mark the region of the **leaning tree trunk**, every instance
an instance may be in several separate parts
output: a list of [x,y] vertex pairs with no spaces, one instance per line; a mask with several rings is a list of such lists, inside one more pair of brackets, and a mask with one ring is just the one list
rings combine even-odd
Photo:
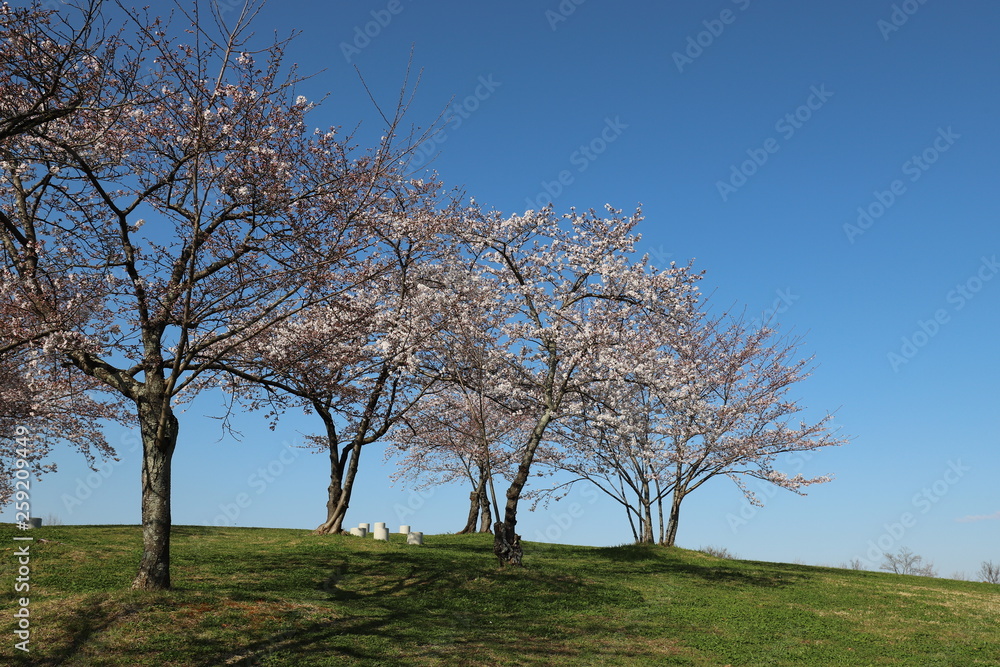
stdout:
[[679,490],[674,490],[668,521],[666,536],[664,542],[664,546],[675,546],[679,516],[680,506],[684,496]]
[[166,396],[158,396],[151,400],[146,396],[141,396],[138,401],[140,431],[143,443],[143,458],[141,475],[142,493],[141,497],[143,536],[143,552],[138,572],[132,584],[132,589],[149,590],[165,590],[170,588],[170,541],[171,519],[170,495],[171,491],[171,460],[176,445],[179,425]]
[[326,426],[331,465],[331,482],[328,488],[327,517],[326,521],[315,529],[314,534],[333,534],[342,532],[343,522],[348,509],[358,468],[361,451],[364,445],[373,442],[384,434],[389,426],[387,422],[379,430],[370,432],[372,418],[392,369],[388,362],[384,364],[370,396],[364,414],[354,432],[352,441],[338,454],[338,436],[334,419],[328,407],[314,402],[313,407]]
[[492,515],[488,495],[484,487],[479,495],[479,501],[481,509],[480,529],[479,532],[484,533],[492,533]]
[[477,519],[480,512],[480,508],[486,497],[486,476],[484,468],[479,466],[479,479],[475,490],[470,493],[470,507],[465,527],[456,534],[466,534],[476,532]]
[[521,491],[527,479],[530,463],[530,458],[527,464],[522,460],[514,479],[506,494],[504,521],[497,521],[494,525],[494,552],[502,566],[509,564],[520,566],[522,564],[523,552],[519,535],[515,533],[517,508]]
[[359,465],[359,461],[362,445],[356,441],[340,453],[333,440],[330,444],[331,474],[331,481],[328,488],[327,517],[326,521],[315,529],[314,534],[334,534],[342,532],[342,527],[349,505],[354,483]]
[[520,536],[515,533],[518,502],[529,475],[535,452],[553,415],[551,409],[545,412],[536,425],[523,454],[516,473],[506,493],[506,502],[504,510],[504,520],[494,523],[494,552],[502,566],[509,564],[522,565],[523,552]]

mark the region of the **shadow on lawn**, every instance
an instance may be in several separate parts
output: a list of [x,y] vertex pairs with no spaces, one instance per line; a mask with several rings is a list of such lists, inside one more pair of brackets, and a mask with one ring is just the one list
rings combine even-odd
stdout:
[[[188,544],[178,549],[178,565],[205,572],[201,585],[178,575],[179,588],[134,605],[116,608],[96,597],[81,604],[64,646],[49,661],[32,664],[78,664],[79,653],[112,626],[160,611],[167,622],[177,621],[179,609],[201,607],[206,594],[228,614],[229,633],[216,633],[206,625],[162,630],[175,639],[184,663],[195,667],[225,665],[372,664],[500,664],[528,654],[541,663],[583,659],[575,647],[587,627],[604,628],[613,621],[602,610],[636,608],[649,604],[629,586],[602,583],[621,580],[613,574],[687,579],[696,585],[771,587],[791,585],[810,578],[804,573],[734,561],[693,558],[668,549],[630,546],[600,549],[560,546],[544,551],[525,544],[527,568],[498,568],[486,537],[410,550],[403,549],[341,550],[334,542],[287,551],[261,549],[242,561]],[[654,664],[663,657],[663,647],[656,642],[618,646],[587,642],[587,663],[617,657],[626,647],[633,659]],[[141,641],[131,646],[122,645],[112,664],[148,664],[145,652],[161,643]],[[545,554],[557,556],[558,564],[550,564]],[[238,640],[232,641],[234,627],[239,629]],[[576,620],[561,623],[562,615]]]
[[768,588],[783,587],[808,581],[814,578],[805,568],[791,568],[776,564],[754,564],[743,561],[735,561],[706,557],[704,562],[693,561],[691,557],[681,557],[674,548],[648,545],[625,545],[596,550],[596,556],[609,563],[620,564],[624,567],[628,564],[635,564],[632,569],[645,574],[660,574],[686,577],[714,585],[722,584]]
[[[218,660],[235,665],[274,664],[317,664],[322,660],[357,661],[364,664],[419,664],[441,661],[447,664],[493,665],[527,653],[544,662],[574,658],[570,640],[578,631],[560,629],[555,613],[589,612],[607,605],[642,605],[642,598],[631,591],[559,573],[549,574],[543,568],[501,569],[483,553],[482,545],[456,548],[448,544],[455,560],[408,559],[405,554],[353,554],[341,561],[333,581],[315,587],[334,613],[329,621],[301,618],[290,627],[277,629],[268,636],[247,644],[239,654],[219,654]],[[601,648],[611,658],[621,649]],[[206,652],[222,651],[222,647],[205,647]],[[464,553],[475,558],[471,562],[461,557]]]

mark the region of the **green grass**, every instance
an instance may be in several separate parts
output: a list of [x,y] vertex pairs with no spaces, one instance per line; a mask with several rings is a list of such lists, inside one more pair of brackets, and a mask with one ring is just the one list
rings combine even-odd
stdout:
[[31,655],[14,650],[13,526],[0,523],[0,598],[2,602],[0,664],[64,665],[422,665],[1000,665],[1000,586],[788,564],[716,559],[695,551],[633,546],[598,548],[526,543],[525,569],[499,569],[491,552],[491,535],[425,536],[424,547],[405,546],[403,536],[393,535],[390,544],[346,536],[315,536],[304,530],[174,527],[172,592],[142,593],[128,590],[142,550],[138,526],[53,526],[22,533],[50,541],[31,543]]

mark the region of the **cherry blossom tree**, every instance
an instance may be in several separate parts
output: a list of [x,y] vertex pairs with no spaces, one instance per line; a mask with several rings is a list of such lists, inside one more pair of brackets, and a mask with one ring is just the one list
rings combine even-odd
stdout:
[[[367,242],[372,211],[398,181],[397,167],[408,148],[396,131],[405,106],[388,115],[382,143],[363,153],[336,130],[312,132],[304,119],[314,105],[296,94],[297,74],[281,60],[287,39],[253,51],[248,30],[256,8],[248,6],[231,29],[213,33],[210,17],[200,20],[196,4],[183,40],[169,36],[170,25],[131,11],[128,35],[114,36],[117,57],[80,59],[80,77],[96,76],[101,84],[78,103],[76,85],[52,88],[42,106],[47,109],[74,109],[71,114],[31,118],[0,142],[0,242],[8,271],[5,298],[29,305],[46,337],[33,340],[93,379],[137,416],[143,444],[142,481],[143,553],[133,588],[169,589],[171,462],[180,430],[174,407],[219,372],[217,360],[314,303],[324,303],[330,275]],[[31,81],[18,76],[19,59],[4,59],[0,84],[30,93]],[[38,50],[72,50],[71,46],[54,47],[41,32]],[[80,48],[98,50],[97,44],[80,42]]]
[[569,479],[539,492],[539,500],[546,501],[566,495],[578,482],[587,481],[624,508],[635,542],[650,543],[656,542],[654,514],[659,516],[659,539],[663,539],[663,502],[673,489],[672,471],[668,455],[656,430],[659,409],[647,386],[635,383],[619,383],[609,378],[604,383],[596,384],[575,402],[568,417],[556,424],[552,438],[559,446],[557,454],[546,463],[556,470],[570,475]]
[[[0,275],[0,504],[9,501],[14,468],[25,465],[36,477],[56,469],[56,463],[47,459],[55,444],[66,441],[77,448],[93,468],[95,457],[115,457],[115,452],[106,440],[99,424],[103,419],[129,423],[129,416],[116,403],[93,396],[100,384],[60,362],[51,350],[67,332],[59,323],[39,321],[35,304],[44,297],[42,288],[23,291],[12,268],[6,263]],[[100,3],[96,1],[68,9],[76,11],[75,22],[35,5],[18,9],[5,2],[0,5],[0,152],[0,160],[8,167],[9,147],[47,123],[67,117],[94,102],[108,84],[122,85],[132,75],[127,69],[113,83],[95,64],[102,60],[114,60],[121,45],[115,35],[105,35],[99,12]],[[83,307],[73,276],[51,276],[46,290],[61,300],[66,314]],[[18,229],[0,209],[0,224],[17,239]],[[105,97],[109,109],[117,104]],[[25,446],[17,446],[17,433]],[[4,244],[5,252],[15,246]]]
[[12,496],[14,471],[26,467],[38,479],[43,472],[55,472],[56,463],[48,459],[54,447],[61,443],[68,443],[80,451],[93,469],[97,457],[115,459],[115,451],[106,440],[101,425],[102,420],[128,423],[129,417],[116,403],[101,400],[93,394],[98,384],[74,369],[60,365],[53,357],[32,349],[19,354],[9,351],[0,355],[0,504],[6,504]]
[[817,420],[803,420],[797,416],[805,409],[787,394],[811,374],[811,358],[799,358],[800,339],[780,336],[768,326],[752,328],[743,317],[722,316],[705,321],[691,332],[689,343],[679,346],[672,372],[684,381],[667,396],[657,393],[667,419],[663,431],[669,444],[673,489],[664,545],[675,545],[681,505],[686,497],[714,477],[725,475],[737,484],[751,504],[760,505],[758,497],[744,482],[753,478],[796,493],[810,485],[832,481],[828,475],[806,478],[800,473],[790,475],[777,470],[778,457],[787,454],[799,457],[825,447],[839,446],[849,442],[832,425],[833,416],[829,413]]
[[399,422],[390,435],[394,447],[387,454],[398,454],[400,471],[394,478],[411,480],[423,488],[464,481],[471,485],[469,512],[460,534],[477,532],[492,532],[497,505],[494,479],[502,480],[509,469],[508,437],[519,431],[517,422],[503,409],[488,401],[476,401],[477,396],[449,392],[435,394]]
[[[437,346],[431,353],[438,363],[437,373],[441,381],[437,390],[424,396],[389,432],[393,447],[386,451],[388,455],[399,454],[401,471],[394,478],[417,481],[422,488],[466,480],[471,483],[470,506],[465,525],[458,534],[476,532],[477,518],[480,532],[493,532],[493,516],[499,516],[495,479],[511,480],[514,454],[527,437],[531,422],[530,417],[518,413],[499,403],[489,393],[489,380],[499,369],[488,367],[492,357],[487,352],[496,345],[485,340],[485,327],[477,327],[473,320],[462,318],[440,331],[436,339]],[[463,296],[466,302],[471,300],[468,292]]]
[[688,267],[673,267],[659,272],[651,270],[644,258],[634,258],[637,236],[632,233],[641,215],[626,217],[609,207],[609,217],[573,211],[561,216],[547,209],[504,218],[499,212],[471,217],[463,238],[468,255],[476,258],[480,282],[487,287],[482,308],[495,314],[491,339],[499,344],[489,351],[499,372],[490,378],[489,394],[500,404],[530,418],[528,434],[517,450],[517,467],[505,495],[504,516],[494,525],[494,552],[502,564],[521,564],[522,548],[516,529],[519,502],[550,425],[565,414],[569,400],[593,384],[644,362],[647,328],[644,323],[651,308],[662,314],[683,308],[695,298],[695,278]]
[[290,408],[302,409],[319,417],[324,427],[323,434],[308,436],[313,445],[329,454],[330,468],[326,518],[316,533],[341,533],[364,448],[377,442],[436,384],[436,373],[428,372],[420,357],[448,319],[455,295],[440,289],[442,273],[448,265],[444,231],[456,221],[448,205],[440,206],[440,185],[434,181],[413,180],[396,184],[380,203],[374,215],[380,221],[371,229],[371,245],[358,255],[351,271],[338,273],[326,288],[327,295],[336,294],[336,298],[301,312],[234,351],[235,355],[219,360],[238,380],[230,389],[252,409],[269,408],[274,419]]
[[87,106],[100,96],[102,88],[114,82],[105,76],[106,72],[94,66],[98,61],[114,62],[122,45],[116,35],[107,35],[100,14],[101,0],[91,0],[79,6],[65,5],[75,21],[34,4],[28,7],[15,7],[6,2],[0,4],[0,81],[0,142],[27,133],[48,122],[66,117]]
[[[770,327],[750,328],[741,317],[712,317],[690,310],[679,327],[661,326],[650,332],[659,361],[650,366],[637,368],[614,380],[623,390],[591,395],[579,418],[568,422],[560,435],[573,444],[554,465],[574,475],[566,486],[585,478],[624,506],[637,541],[652,543],[656,532],[653,507],[657,509],[660,544],[675,545],[682,501],[709,480],[721,475],[731,478],[754,505],[760,502],[744,480],[752,477],[799,494],[805,486],[830,481],[830,477],[789,476],[775,469],[781,455],[806,452],[847,442],[831,431],[829,414],[815,422],[793,421],[802,408],[786,394],[809,375],[809,359],[795,359],[801,340],[782,338]],[[663,513],[663,500],[671,498],[666,522]]]

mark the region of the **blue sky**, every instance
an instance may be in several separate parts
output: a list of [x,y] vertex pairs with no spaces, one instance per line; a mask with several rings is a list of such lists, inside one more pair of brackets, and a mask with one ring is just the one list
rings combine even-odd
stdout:
[[[260,36],[302,30],[288,57],[316,76],[300,87],[310,99],[330,95],[311,118],[317,126],[362,124],[359,137],[379,135],[380,123],[353,70],[357,65],[380,102],[392,106],[411,52],[422,79],[408,119],[423,127],[445,113],[432,164],[447,185],[461,187],[480,202],[510,213],[551,198],[557,209],[643,205],[641,249],[659,263],[695,261],[716,304],[745,306],[751,318],[773,311],[782,328],[804,336],[803,354],[815,355],[818,368],[796,393],[813,417],[832,409],[853,443],[786,466],[786,471],[837,476],[802,498],[781,490],[754,510],[727,479],[708,485],[686,500],[677,543],[686,547],[723,546],[745,558],[837,565],[857,556],[878,567],[872,543],[894,551],[903,545],[935,562],[942,576],[974,572],[982,560],[1000,560],[998,332],[1000,328],[1000,204],[997,199],[1000,48],[995,37],[1000,5],[984,1],[792,3],[757,0],[653,3],[584,1],[484,3],[389,1],[319,4],[299,0],[266,6],[256,27]],[[308,417],[291,416],[271,433],[259,416],[245,416],[243,442],[222,437],[218,424],[202,415],[217,412],[217,397],[205,395],[184,413],[174,472],[174,522],[312,528],[324,519],[326,457],[285,446],[318,426]],[[134,435],[111,428],[122,462],[91,474],[70,451],[59,459],[61,471],[34,487],[35,514],[78,523],[139,523],[139,458]],[[348,521],[406,523],[428,534],[458,530],[465,520],[467,490],[442,488],[424,498],[389,482],[380,447],[368,450]],[[524,539],[603,545],[630,541],[630,532],[617,506],[579,490],[562,503],[519,516]]]

